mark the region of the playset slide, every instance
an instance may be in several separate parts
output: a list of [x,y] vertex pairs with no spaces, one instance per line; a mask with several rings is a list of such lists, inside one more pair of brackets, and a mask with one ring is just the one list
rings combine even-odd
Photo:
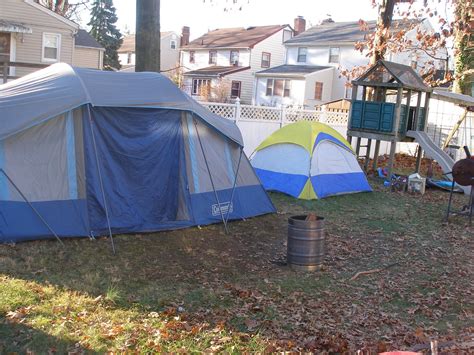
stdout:
[[[437,161],[440,166],[445,174],[452,171],[452,168],[455,162],[452,158],[433,142],[426,132],[420,131],[414,131],[410,130],[406,132],[406,136],[413,138],[421,147],[425,151],[425,155]],[[470,193],[470,187],[466,187],[460,186],[464,191],[465,195]],[[453,177],[449,174],[447,176],[451,181]]]

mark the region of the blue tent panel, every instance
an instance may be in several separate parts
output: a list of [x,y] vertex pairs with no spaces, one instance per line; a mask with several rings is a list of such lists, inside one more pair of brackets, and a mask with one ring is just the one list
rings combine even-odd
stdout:
[[298,197],[303,189],[308,179],[308,176],[295,174],[290,174],[271,171],[262,169],[254,168],[257,174],[265,189],[268,190],[279,191],[285,193],[294,197]]
[[[42,239],[48,239],[52,237],[51,233],[45,225],[26,202],[14,201],[0,201],[0,242],[4,243]],[[85,200],[63,200],[61,201],[33,202],[32,204],[35,208],[56,233],[62,237],[76,237],[89,235],[87,221],[87,208]]]
[[191,195],[191,200],[195,223],[199,225],[202,224],[217,223],[222,222],[221,210],[225,218],[230,208],[229,216],[229,220],[246,218],[263,214],[277,212],[265,191],[261,185],[255,185],[251,186],[243,186],[235,189],[232,203],[230,203],[232,189],[227,189],[218,191],[219,204],[222,206],[220,211],[216,199],[214,191],[204,193],[194,194]]
[[357,173],[331,174],[323,174],[311,177],[311,181],[318,198],[322,198],[338,194],[359,192],[372,191],[365,175],[362,171]]
[[[180,112],[172,110],[114,108],[91,108],[98,157],[111,226],[113,232],[129,232],[161,229],[161,225],[173,225],[177,218],[180,192],[181,170],[184,156],[181,148],[183,139],[181,128]],[[107,224],[105,209],[97,166],[91,127],[88,121],[88,111],[84,109],[84,142],[86,162],[87,196],[91,228],[93,231],[102,230]]]

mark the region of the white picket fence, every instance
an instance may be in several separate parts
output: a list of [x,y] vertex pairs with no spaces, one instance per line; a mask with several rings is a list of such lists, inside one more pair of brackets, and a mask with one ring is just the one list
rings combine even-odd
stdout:
[[323,122],[327,124],[343,125],[347,125],[348,115],[347,110],[328,109],[314,110],[305,110],[297,108],[282,107],[281,108],[262,106],[243,105],[238,102],[234,104],[209,102],[202,102],[210,111],[235,122],[244,121],[254,121],[277,122],[282,126],[291,123],[302,120]]
[[241,130],[243,136],[246,154],[250,156],[257,146],[272,133],[285,125],[303,120],[321,122],[329,125],[345,136],[347,131],[348,113],[346,110],[327,109],[317,110],[306,110],[295,108],[284,107],[280,108],[261,106],[243,105],[238,102],[234,104],[207,102],[202,102],[210,111],[235,122]]
[[[348,114],[347,110],[328,109],[312,110],[284,107],[280,108],[261,106],[242,105],[238,101],[234,104],[209,102],[200,102],[212,112],[235,122],[241,130],[244,141],[244,151],[249,157],[262,141],[275,131],[287,124],[303,120],[322,122],[332,127],[345,137],[347,134]],[[437,144],[441,146],[461,114],[463,109],[451,103],[441,103],[433,99],[430,103],[427,132],[431,139]],[[469,113],[464,125],[457,131],[452,143],[460,146],[468,145],[471,151],[474,152],[474,113]],[[397,143],[397,151],[414,154],[416,149],[416,143]],[[381,141],[379,154],[388,154],[390,150],[390,143]],[[456,160],[465,156],[462,150],[447,150]],[[355,148],[355,138],[353,144]]]

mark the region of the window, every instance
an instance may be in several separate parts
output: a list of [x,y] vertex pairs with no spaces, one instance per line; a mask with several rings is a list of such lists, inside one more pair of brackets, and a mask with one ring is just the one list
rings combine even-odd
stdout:
[[305,47],[299,47],[298,49],[298,53],[297,62],[304,63],[306,62],[307,52],[307,48]]
[[210,94],[211,83],[209,79],[193,79],[192,88],[192,95],[202,96],[206,96]]
[[172,49],[176,49],[177,45],[177,41],[175,40],[171,40],[170,43],[170,48]]
[[322,100],[323,87],[323,83],[321,82],[315,82],[315,90],[314,99],[317,100]]
[[133,53],[129,52],[127,54],[127,64],[131,64],[132,62],[132,54]]
[[231,98],[240,98],[241,88],[241,81],[232,81],[231,86]]
[[237,50],[231,50],[230,53],[230,64],[233,65],[238,65],[239,61],[239,51]]
[[272,96],[273,94],[273,79],[267,79],[266,96]]
[[190,51],[189,54],[189,61],[190,63],[194,63],[195,61],[195,53],[194,51]]
[[276,96],[282,96],[283,93],[284,81],[280,79],[275,79],[274,82],[274,86],[273,95]]
[[339,63],[339,57],[340,51],[339,47],[330,47],[329,54],[329,63]]
[[217,62],[217,51],[209,51],[209,64],[216,64]]
[[47,33],[43,33],[42,57],[42,62],[58,62],[60,59],[60,49],[61,35],[59,34]]
[[261,65],[262,68],[269,68],[270,66],[271,58],[271,54],[267,52],[262,52]]
[[284,83],[284,87],[283,96],[286,97],[290,97],[290,91],[291,81],[289,80],[285,80]]
[[411,66],[413,69],[417,69],[417,60],[411,60]]
[[269,96],[278,96],[289,97],[290,95],[291,82],[290,80],[278,79],[267,79],[266,95]]
[[346,85],[348,86],[345,86],[345,96],[343,96],[347,99],[351,99],[352,97],[352,87],[347,84]]

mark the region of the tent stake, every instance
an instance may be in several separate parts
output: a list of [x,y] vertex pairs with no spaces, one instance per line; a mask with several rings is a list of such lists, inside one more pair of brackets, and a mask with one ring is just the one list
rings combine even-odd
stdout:
[[43,223],[59,242],[64,248],[64,244],[59,237],[54,231],[52,228],[41,215],[32,204],[26,197],[18,187],[4,170],[3,168],[0,168],[0,170],[7,179],[21,196],[24,200],[30,207],[33,211],[40,219]]
[[227,211],[226,218],[226,223],[227,223],[230,216],[230,211],[233,201],[234,194],[237,182],[240,165],[243,152],[243,150],[241,146],[240,148],[240,152],[239,159],[235,175],[234,182],[231,194],[230,202],[229,203],[229,207]]
[[101,190],[104,206],[107,223],[108,226],[109,236],[111,242],[112,250],[114,255],[116,254],[114,242],[112,234],[110,221],[109,217],[107,204],[104,189],[103,183],[97,150],[95,136],[93,128],[92,116],[90,111],[90,107],[91,106],[87,105],[90,126],[96,161],[97,168]]
[[[200,137],[196,121],[197,120],[193,119],[193,122],[195,126],[198,139],[200,146],[205,162],[208,173],[211,183],[215,196],[221,216],[222,221],[224,225],[225,231],[227,233],[228,233],[227,224],[223,214],[221,206],[215,186],[212,177],[208,163]],[[227,208],[230,208],[230,204],[229,207]]]

